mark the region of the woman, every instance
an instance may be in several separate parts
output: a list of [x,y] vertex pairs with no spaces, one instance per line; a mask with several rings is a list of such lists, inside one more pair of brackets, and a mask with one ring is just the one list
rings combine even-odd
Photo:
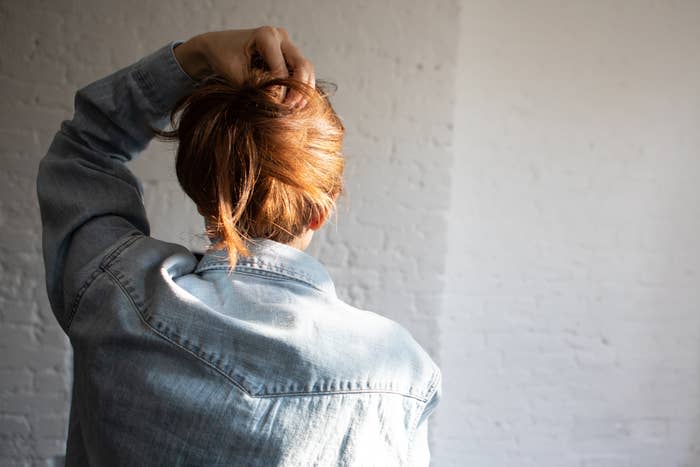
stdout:
[[[66,465],[114,465],[359,466],[428,465],[427,419],[440,397],[440,370],[403,327],[374,313],[353,308],[337,299],[332,281],[321,264],[302,251],[327,218],[341,189],[343,127],[321,90],[315,87],[314,71],[283,30],[268,27],[251,30],[211,32],[169,44],[136,63],[77,91],[74,119],[63,123],[40,166],[37,186],[41,208],[47,288],[53,310],[74,348],[74,377]],[[212,247],[199,262],[185,247],[150,238],[138,180],[124,165],[145,147],[155,133],[178,140],[177,171],[179,181],[205,219]],[[171,115],[175,130],[161,132]],[[265,69],[252,65],[258,55]]]

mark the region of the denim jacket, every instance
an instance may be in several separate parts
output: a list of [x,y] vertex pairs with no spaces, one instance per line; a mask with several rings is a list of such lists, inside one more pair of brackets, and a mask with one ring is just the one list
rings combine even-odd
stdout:
[[37,184],[43,227],[43,248],[48,294],[54,314],[73,345],[74,375],[65,465],[128,466],[232,465],[237,466],[428,466],[427,420],[441,396],[441,371],[405,328],[381,315],[351,307],[337,298],[331,277],[316,259],[290,246],[263,239],[251,241],[251,257],[241,257],[234,271],[229,270],[225,251],[207,253],[200,261],[185,247],[151,238],[139,182],[124,164],[144,149],[153,136],[149,126],[164,128],[173,104],[196,85],[175,60],[172,42],[135,63],[77,91],[73,120],[63,122],[40,165]]

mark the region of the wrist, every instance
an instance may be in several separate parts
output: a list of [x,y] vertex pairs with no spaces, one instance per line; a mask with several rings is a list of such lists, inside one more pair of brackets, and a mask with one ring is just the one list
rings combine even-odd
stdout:
[[189,77],[195,81],[199,81],[208,75],[211,71],[206,58],[200,36],[195,36],[187,41],[176,46],[173,51],[176,59],[183,70]]

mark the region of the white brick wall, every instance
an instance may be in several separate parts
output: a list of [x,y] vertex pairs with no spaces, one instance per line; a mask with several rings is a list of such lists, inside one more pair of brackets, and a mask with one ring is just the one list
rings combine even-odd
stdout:
[[[450,148],[457,25],[456,8],[452,0],[433,2],[427,16],[423,2],[398,0],[360,3],[311,1],[279,2],[254,0],[193,2],[171,1],[23,1],[0,1],[0,149],[3,165],[0,175],[0,277],[0,465],[46,465],[46,459],[63,451],[70,391],[70,347],[51,315],[45,296],[40,254],[39,216],[34,193],[35,170],[61,120],[71,117],[73,92],[79,87],[133,61],[174,39],[184,39],[206,30],[271,24],[285,26],[317,67],[318,77],[334,80],[340,87],[334,102],[347,127],[347,195],[341,200],[337,225],[327,227],[310,249],[328,265],[342,297],[358,306],[378,311],[405,324],[433,355],[437,355],[438,302],[443,286],[451,152]],[[165,145],[153,145],[133,167],[145,183],[147,207],[155,236],[195,246],[201,245],[202,223],[174,181],[172,155]]]
[[[170,40],[208,30],[270,23],[286,26],[317,66],[318,74],[340,84],[335,103],[347,127],[348,193],[341,202],[337,225],[326,229],[309,251],[320,256],[336,279],[340,295],[354,304],[383,313],[405,324],[440,362],[444,372],[444,397],[431,431],[434,466],[700,466],[700,317],[699,180],[700,176],[700,2],[462,1],[459,13],[454,1],[323,2],[319,1],[91,2],[0,1],[0,220],[0,465],[41,465],[63,450],[70,388],[70,348],[50,313],[44,292],[34,180],[37,164],[61,120],[71,116],[74,89],[137,59]],[[194,246],[201,245],[201,223],[175,182],[169,148],[155,144],[133,167],[144,181],[154,235]]]
[[445,466],[570,466],[659,467],[700,466],[700,131],[700,2],[636,1],[539,1],[463,2],[460,17],[454,160],[448,246],[446,304],[441,318],[441,360],[445,377],[445,397],[436,421],[435,465]]

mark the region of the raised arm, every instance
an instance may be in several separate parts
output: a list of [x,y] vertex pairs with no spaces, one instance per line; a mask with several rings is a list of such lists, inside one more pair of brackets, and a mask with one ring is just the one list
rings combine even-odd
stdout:
[[124,164],[144,149],[153,136],[149,126],[161,128],[167,123],[168,112],[178,99],[193,88],[194,82],[180,67],[172,51],[173,43],[165,46],[134,64],[88,85],[76,92],[74,118],[62,123],[39,167],[37,186],[43,229],[43,251],[49,300],[61,326],[66,330],[70,321],[70,302],[88,277],[75,277],[90,274],[84,267],[130,233],[149,234],[149,226],[142,200],[140,183]]
[[[101,258],[133,235],[149,235],[149,226],[143,204],[140,183],[125,164],[145,148],[153,136],[151,128],[162,128],[167,124],[169,113],[178,99],[194,89],[195,81],[210,73],[219,74],[239,83],[245,80],[251,56],[257,51],[271,69],[282,77],[290,73],[307,82],[313,82],[313,70],[289,40],[285,31],[272,28],[259,28],[245,31],[222,31],[198,35],[184,43],[172,42],[133,64],[78,90],[75,97],[75,111],[72,120],[63,122],[39,168],[37,186],[43,229],[43,246],[47,288],[53,311],[64,330],[69,328],[73,309],[80,290],[89,280]],[[293,105],[299,103],[299,96],[287,96],[287,102]]]

